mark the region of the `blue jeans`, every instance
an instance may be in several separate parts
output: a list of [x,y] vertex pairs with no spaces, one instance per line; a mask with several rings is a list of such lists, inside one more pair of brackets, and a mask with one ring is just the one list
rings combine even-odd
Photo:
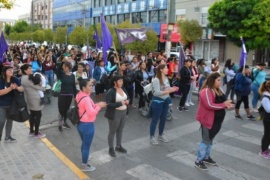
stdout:
[[90,122],[81,122],[77,125],[77,129],[82,141],[81,149],[82,157],[82,162],[83,164],[87,164],[90,151],[90,146],[91,146],[95,131],[95,128],[94,123]]
[[253,108],[255,109],[257,105],[257,103],[260,97],[258,90],[259,90],[259,85],[256,83],[252,83],[251,85],[251,89],[253,93],[252,104]]
[[48,79],[49,84],[52,88],[54,81],[54,75],[53,70],[47,70],[49,71],[45,71],[45,74]]
[[206,79],[205,77],[201,77],[200,81],[199,82],[199,87],[198,91],[200,91],[203,85],[203,84]]
[[150,137],[154,136],[155,132],[156,126],[159,120],[160,120],[159,125],[159,135],[162,135],[164,130],[166,121],[170,103],[168,103],[163,100],[163,101],[158,98],[153,97],[151,107],[149,108],[152,108],[152,112],[155,112],[152,115],[152,120],[150,126]]

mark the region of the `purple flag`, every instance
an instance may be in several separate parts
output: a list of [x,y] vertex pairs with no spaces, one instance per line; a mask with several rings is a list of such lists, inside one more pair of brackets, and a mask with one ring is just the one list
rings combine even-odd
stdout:
[[94,33],[93,38],[96,42],[96,49],[101,49],[102,45],[101,41],[99,37],[98,32],[96,28],[95,24],[93,25],[94,29]]
[[180,45],[179,57],[178,70],[179,70],[184,66],[184,62],[186,58],[183,50],[182,45]]
[[146,33],[146,29],[145,28],[141,28],[125,29],[119,29],[115,28],[116,33],[118,37],[120,44],[123,45],[127,43],[131,43],[137,40],[144,41],[147,39]]
[[102,44],[103,58],[106,66],[107,64],[107,52],[106,52],[112,45],[112,43],[113,39],[111,34],[107,26],[103,13],[101,13],[101,20],[102,36]]
[[241,52],[240,56],[239,67],[241,67],[245,65],[246,63],[247,53],[245,45],[243,38],[241,38],[242,44]]
[[3,55],[6,51],[8,48],[8,44],[6,42],[3,31],[2,31],[0,39],[0,61],[3,62],[4,58],[3,60]]

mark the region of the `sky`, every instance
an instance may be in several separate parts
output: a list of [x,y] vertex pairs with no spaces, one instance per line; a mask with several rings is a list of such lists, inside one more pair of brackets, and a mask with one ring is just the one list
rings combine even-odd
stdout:
[[24,15],[22,14],[30,13],[31,8],[31,4],[32,0],[15,0],[15,4],[11,10],[5,10],[7,9],[1,10],[0,11],[0,19],[13,19],[17,20],[19,15]]

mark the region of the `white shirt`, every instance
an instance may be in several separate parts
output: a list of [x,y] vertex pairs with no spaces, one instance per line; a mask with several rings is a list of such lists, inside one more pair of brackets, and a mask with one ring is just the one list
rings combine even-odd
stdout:
[[[116,102],[123,102],[121,101],[127,100],[127,96],[124,91],[124,95],[122,96],[118,93],[116,91]],[[125,105],[123,105],[115,109],[120,110],[126,110],[127,108],[127,106]]]

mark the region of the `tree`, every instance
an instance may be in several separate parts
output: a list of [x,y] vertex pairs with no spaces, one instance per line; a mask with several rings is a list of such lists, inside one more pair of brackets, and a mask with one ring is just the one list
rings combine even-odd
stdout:
[[85,27],[75,27],[75,28],[69,35],[69,40],[71,44],[73,44],[81,46],[81,47],[85,44],[86,44],[87,37],[87,33],[85,29],[83,28]]
[[15,32],[19,33],[24,32],[28,29],[29,26],[26,21],[22,20],[21,21],[17,21],[14,25],[13,27],[12,25],[11,32]]
[[209,27],[215,31],[223,34],[231,41],[235,44],[239,46],[241,45],[240,36],[244,38],[247,49],[266,48],[270,47],[269,35],[270,35],[269,28],[270,30],[269,15],[270,0],[246,0],[243,5],[243,0],[221,0],[223,1],[218,1],[211,6],[208,12],[209,14],[208,18],[209,22]]
[[18,33],[14,32],[13,32],[11,34],[10,32],[9,38],[13,41],[18,41],[19,40],[19,36]]
[[52,29],[44,29],[43,32],[44,32],[45,40],[49,42],[52,42],[53,40],[54,33]]
[[32,33],[32,35],[33,41],[41,43],[45,40],[45,34],[42,30],[38,30]]
[[3,9],[11,9],[12,8],[14,4],[14,0],[0,0],[0,10]]
[[67,29],[68,31],[67,27],[57,27],[56,31],[54,35],[54,41],[55,43],[64,44],[66,43],[67,33]]
[[202,28],[197,20],[180,20],[179,22],[178,20],[179,32],[181,35],[181,41],[184,45],[188,45],[188,44],[196,41],[202,37],[203,33],[203,32]]
[[9,36],[11,32],[11,27],[12,29],[11,25],[7,24],[6,23],[4,31],[7,36]]

